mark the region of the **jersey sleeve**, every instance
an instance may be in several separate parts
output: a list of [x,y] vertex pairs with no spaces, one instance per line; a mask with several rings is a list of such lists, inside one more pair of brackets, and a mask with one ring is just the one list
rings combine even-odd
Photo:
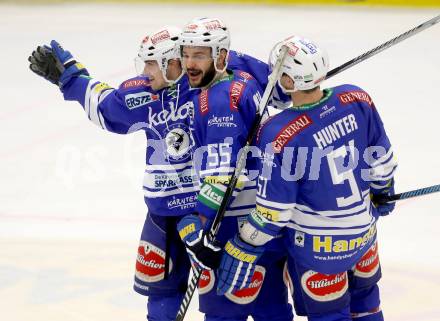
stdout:
[[[240,151],[245,145],[249,131],[255,119],[257,111],[257,99],[261,94],[261,90],[255,80],[247,83],[233,81],[230,86],[229,101],[227,101],[226,95],[221,97],[209,92],[202,92],[196,103],[195,126],[195,139],[199,152],[195,153],[196,170],[199,174],[200,186],[196,208],[197,212],[212,220],[215,216],[223,198],[231,177],[235,170]],[[238,182],[229,204],[231,204],[236,196],[246,186],[250,184],[247,175],[240,175]],[[204,114],[205,106],[210,106]]]
[[255,246],[263,245],[275,237],[289,222],[292,215],[292,211],[295,206],[298,192],[298,181],[293,179],[289,179],[291,170],[291,164],[298,164],[298,149],[295,147],[286,147],[292,149],[289,152],[290,157],[289,161],[283,161],[283,154],[285,149],[279,152],[274,151],[272,142],[275,140],[276,131],[276,127],[271,126],[271,118],[260,128],[259,138],[256,143],[262,153],[258,161],[259,177],[258,175],[257,189],[256,208],[249,214],[248,219],[241,230],[240,235],[243,240]]
[[120,134],[127,134],[143,128],[142,124],[146,119],[146,107],[148,104],[158,100],[158,96],[147,86],[148,82],[144,77],[138,77],[126,81],[117,89],[111,87],[107,84],[89,77],[80,76],[74,79],[67,87],[63,89],[63,93],[65,100],[77,101],[81,104],[89,120],[99,127],[107,131]]
[[370,182],[370,189],[373,194],[377,194],[392,187],[394,183],[394,176],[397,166],[397,160],[394,154],[392,146],[385,130],[384,125],[374,103],[371,102],[371,108],[369,105],[369,117],[370,115],[369,124],[369,135],[370,133],[368,150],[364,155],[369,166],[369,175],[368,179]]

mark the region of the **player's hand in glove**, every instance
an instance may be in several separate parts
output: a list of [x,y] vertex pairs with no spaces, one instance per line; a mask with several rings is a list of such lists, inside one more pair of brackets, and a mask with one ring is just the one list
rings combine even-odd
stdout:
[[177,227],[180,236],[186,247],[188,253],[192,262],[204,269],[209,270],[216,269],[219,265],[221,257],[221,248],[208,242],[208,238],[203,228],[203,225],[199,216],[197,215],[187,215],[178,223]]
[[249,244],[240,239],[240,238],[237,234],[234,238],[229,240],[225,246],[224,251],[218,271],[218,278],[217,295],[223,295],[226,293],[232,293],[249,285],[255,270],[256,263],[263,253],[264,251],[264,246],[258,246],[256,247]]
[[380,215],[381,216],[386,216],[388,215],[394,210],[395,206],[395,202],[385,202],[383,199],[384,196],[388,196],[393,195],[395,194],[394,187],[394,179],[391,179],[390,181],[385,188],[381,189],[371,189],[372,195],[372,200],[373,204],[376,208]]
[[50,46],[38,46],[36,50],[32,52],[28,59],[30,63],[30,69],[35,73],[40,76],[57,85],[62,89],[73,77],[81,75],[89,75],[89,74],[83,65],[75,61],[69,51],[65,51],[58,42],[52,39]]

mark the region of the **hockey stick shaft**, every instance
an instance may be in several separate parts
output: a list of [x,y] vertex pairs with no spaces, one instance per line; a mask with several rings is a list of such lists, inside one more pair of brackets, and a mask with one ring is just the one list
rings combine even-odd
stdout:
[[435,185],[423,188],[410,191],[392,195],[379,195],[374,197],[374,202],[376,202],[380,204],[384,204],[397,201],[416,197],[423,196],[429,194],[440,192],[440,183],[439,185]]
[[401,42],[426,29],[431,27],[439,22],[440,22],[440,15],[435,17],[396,37],[380,45],[349,61],[334,69],[327,73],[326,79],[330,78],[339,73],[379,53],[384,50],[389,48]]
[[[288,49],[287,47],[283,46],[280,52],[279,56],[271,74],[270,74],[268,83],[266,87],[258,107],[260,112],[247,136],[246,145],[243,147],[238,156],[234,172],[228,185],[221,203],[208,234],[208,241],[214,241],[219,229],[228,205],[240,176],[245,166],[248,152],[252,142],[257,133],[267,106],[269,100],[279,77],[280,70]],[[193,268],[193,274],[182,302],[179,308],[175,321],[181,321],[183,320],[188,308],[192,297],[197,287],[200,278],[203,271],[200,267]]]

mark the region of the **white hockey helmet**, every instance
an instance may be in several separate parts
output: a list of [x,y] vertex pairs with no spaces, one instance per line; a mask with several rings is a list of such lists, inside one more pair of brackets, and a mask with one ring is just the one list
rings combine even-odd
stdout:
[[284,91],[288,93],[299,90],[308,90],[317,87],[324,80],[329,68],[329,60],[327,52],[308,39],[298,36],[292,36],[275,45],[270,53],[269,62],[270,69],[272,69],[277,59],[282,46],[288,46],[288,52],[281,69],[280,78],[285,72],[294,82],[294,90],[288,90],[279,84]]
[[177,79],[172,81],[167,78],[167,71],[169,60],[174,59],[180,59],[180,51],[179,42],[182,32],[180,28],[173,26],[166,26],[147,36],[142,41],[138,54],[138,58],[141,62],[141,69],[136,67],[138,74],[142,73],[144,61],[154,60],[157,61],[159,67],[166,81],[170,83],[176,82],[180,77]]
[[225,49],[229,55],[230,39],[230,34],[228,29],[224,23],[220,19],[214,18],[196,18],[189,23],[184,27],[180,43],[181,46],[190,46],[211,47],[212,57],[216,71],[221,72],[225,70],[227,66],[227,58],[226,60],[224,70],[217,70],[217,60],[222,49]]

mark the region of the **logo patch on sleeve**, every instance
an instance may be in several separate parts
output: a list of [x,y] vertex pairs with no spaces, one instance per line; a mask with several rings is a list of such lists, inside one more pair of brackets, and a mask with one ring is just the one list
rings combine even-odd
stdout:
[[354,270],[354,275],[360,277],[364,278],[368,278],[374,276],[378,271],[380,266],[380,262],[378,252],[378,246],[376,241],[362,257],[357,263]]
[[[148,242],[141,240],[138,249],[136,264],[136,269],[135,273],[136,277],[145,282],[157,282],[163,280],[165,272],[165,252],[159,248]],[[172,261],[170,258],[169,268],[169,272],[173,271],[172,270]]]
[[312,119],[307,115],[303,114],[290,122],[279,132],[272,143],[273,148],[276,153],[279,153],[286,144],[302,131],[313,123]]
[[294,235],[295,242],[294,240],[295,245],[300,247],[304,247],[305,239],[305,233],[304,233],[300,231],[295,231],[295,237]]
[[125,96],[125,101],[127,108],[131,110],[136,108],[141,107],[156,101],[159,100],[159,95],[151,93],[152,92],[138,92],[140,93],[130,94]]
[[233,293],[226,293],[225,296],[230,300],[235,303],[240,304],[248,304],[254,301],[257,297],[262,287],[264,280],[266,271],[264,267],[257,265],[249,287],[241,289]]
[[244,91],[245,85],[243,82],[234,81],[231,83],[230,90],[230,109],[234,111],[238,111],[238,105],[241,97]]
[[366,92],[361,90],[356,90],[358,91],[352,91],[338,94],[339,101],[343,104],[349,104],[355,102],[367,102],[370,107],[374,105],[374,104],[371,98]]
[[302,275],[301,280],[301,284],[304,291],[308,296],[317,301],[322,302],[326,302],[335,300],[340,298],[347,292],[348,286],[347,272],[343,272],[341,273],[328,275],[309,270]]

